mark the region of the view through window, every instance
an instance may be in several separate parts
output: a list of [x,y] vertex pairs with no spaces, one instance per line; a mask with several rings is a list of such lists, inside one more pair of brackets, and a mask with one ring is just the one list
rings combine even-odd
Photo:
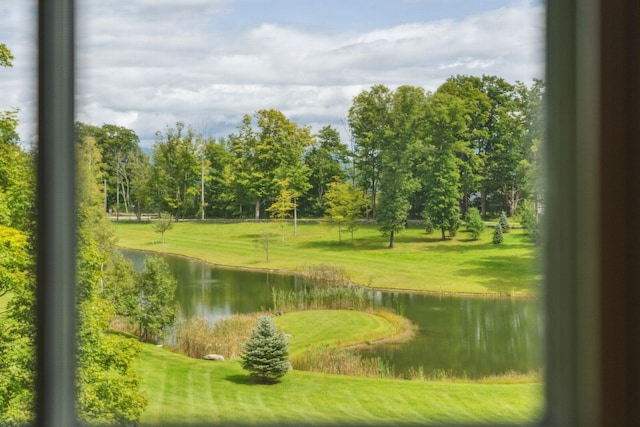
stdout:
[[[543,412],[539,249],[539,224],[544,213],[544,196],[539,180],[542,144],[543,6],[538,2],[414,2],[394,1],[302,2],[196,1],[181,2],[78,2],[76,132],[78,167],[78,306],[78,417],[90,423],[139,421],[144,424],[324,422],[335,423],[524,423],[537,419]],[[31,320],[33,208],[34,70],[33,4],[6,6],[2,56],[3,90],[1,223],[6,252],[2,259],[3,348],[7,353],[1,391],[2,423],[29,420],[32,395]]]

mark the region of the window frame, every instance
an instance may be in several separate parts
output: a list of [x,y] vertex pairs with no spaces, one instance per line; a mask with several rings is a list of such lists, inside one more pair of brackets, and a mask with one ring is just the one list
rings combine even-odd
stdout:
[[[638,401],[640,346],[640,311],[637,307],[640,295],[635,278],[640,277],[640,235],[633,221],[640,216],[639,200],[640,172],[633,160],[640,158],[639,57],[638,49],[640,10],[637,0],[556,0],[547,2],[547,173],[548,179],[546,208],[545,301],[546,331],[546,411],[542,426],[640,425],[640,406]],[[39,0],[39,78],[38,221],[37,288],[38,307],[37,426],[68,426],[76,424],[74,375],[75,369],[75,337],[74,288],[75,266],[74,149],[73,145],[74,99],[74,0]]]

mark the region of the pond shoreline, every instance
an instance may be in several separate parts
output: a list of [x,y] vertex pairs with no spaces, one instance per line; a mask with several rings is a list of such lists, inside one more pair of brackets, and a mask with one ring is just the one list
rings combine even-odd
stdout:
[[[423,290],[377,287],[362,284],[354,282],[350,282],[350,284],[374,291],[388,292],[393,293],[393,292],[409,294],[437,295],[455,297],[497,299],[537,299],[539,295],[533,294],[519,294],[515,295],[508,293],[491,293],[455,292],[445,291]],[[169,255],[202,262],[216,268],[230,269],[244,271],[263,272],[301,276],[302,272],[294,270],[261,268],[257,267],[237,266],[214,263],[200,258],[173,252],[166,252],[133,248],[116,244],[116,248],[153,254]]]

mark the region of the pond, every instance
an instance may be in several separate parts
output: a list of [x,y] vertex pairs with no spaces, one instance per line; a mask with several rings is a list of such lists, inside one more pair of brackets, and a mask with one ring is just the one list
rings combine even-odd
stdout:
[[[542,335],[544,330],[540,305],[537,300],[523,299],[440,296],[436,295],[372,290],[367,293],[378,305],[388,307],[413,321],[419,328],[417,336],[409,343],[370,346],[362,350],[364,354],[379,356],[393,367],[396,374],[406,374],[412,367],[415,371],[421,366],[426,374],[436,370],[459,376],[474,378],[510,372],[525,372],[539,369],[542,365]],[[179,284],[176,293],[181,317],[186,318],[197,316],[207,318],[212,324],[221,317],[239,313],[248,313],[272,308],[272,289],[293,290],[306,286],[301,278],[293,275],[216,267],[200,261],[172,255],[163,255]],[[123,254],[133,262],[136,269],[141,270],[147,253],[122,249]]]

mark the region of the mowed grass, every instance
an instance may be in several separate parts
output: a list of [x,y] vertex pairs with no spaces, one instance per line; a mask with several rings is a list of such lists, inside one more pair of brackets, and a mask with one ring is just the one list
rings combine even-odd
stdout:
[[396,327],[385,318],[372,314],[355,311],[341,310],[315,310],[286,313],[282,316],[275,317],[276,323],[283,332],[292,335],[289,341],[291,355],[303,351],[309,346],[328,344],[340,346],[348,346],[380,340],[390,337],[400,332]]
[[[135,368],[142,376],[142,386],[148,397],[149,405],[141,420],[141,425],[269,425],[337,424],[346,425],[390,425],[440,423],[521,423],[533,421],[542,414],[542,387],[540,383],[518,384],[486,384],[375,379],[294,371],[287,373],[280,383],[272,385],[256,384],[240,366],[238,361],[213,362],[188,358],[151,345],[145,345]],[[373,339],[393,333],[393,326],[383,318],[370,314],[350,311],[310,312],[289,313],[277,318],[277,322],[285,332],[292,333],[291,348],[294,353],[309,344],[342,344],[362,342],[364,336]]]
[[[160,243],[160,234],[155,232],[153,223],[115,223],[118,245],[128,248],[184,255],[204,260],[214,264],[237,267],[294,271],[301,271],[305,264],[330,264],[344,267],[353,283],[379,288],[450,293],[491,294],[518,296],[532,296],[538,294],[542,276],[537,272],[537,249],[519,229],[506,234],[502,245],[494,245],[491,240],[493,229],[486,229],[480,239],[475,241],[462,228],[454,239],[442,241],[438,232],[427,235],[423,227],[413,226],[397,234],[394,249],[388,249],[388,238],[382,236],[375,225],[360,225],[356,231],[352,245],[349,233],[343,233],[342,243],[338,243],[338,228],[322,223],[299,223],[297,236],[293,236],[293,224],[285,225],[285,241],[280,240],[280,224],[267,222],[219,223],[177,222],[165,235],[165,244]],[[273,234],[269,249],[269,263],[260,240],[264,232]]]

